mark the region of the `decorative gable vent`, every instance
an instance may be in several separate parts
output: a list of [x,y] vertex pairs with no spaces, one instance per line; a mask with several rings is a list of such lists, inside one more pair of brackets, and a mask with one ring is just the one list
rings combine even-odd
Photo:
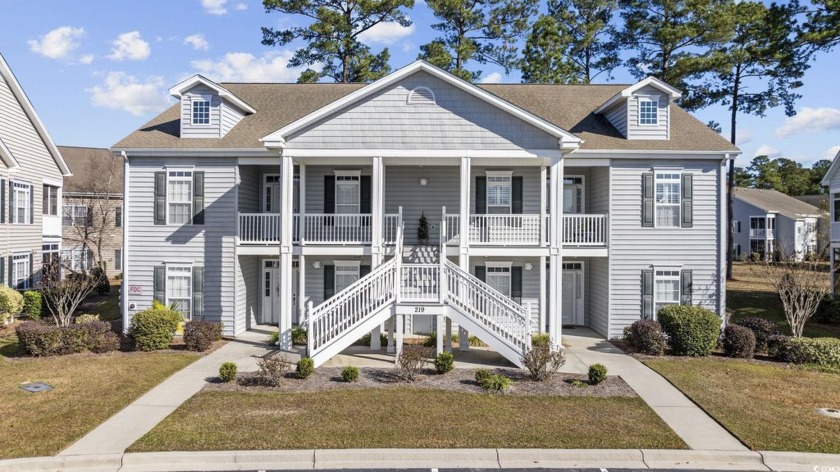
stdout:
[[412,105],[428,105],[435,104],[436,100],[434,92],[430,89],[426,87],[420,86],[422,87],[417,87],[408,93],[407,104]]

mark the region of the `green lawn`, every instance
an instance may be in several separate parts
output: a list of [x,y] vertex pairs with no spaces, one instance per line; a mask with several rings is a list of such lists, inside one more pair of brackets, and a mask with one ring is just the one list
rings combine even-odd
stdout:
[[840,375],[806,371],[782,365],[751,361],[716,358],[673,358],[649,359],[644,362],[665,377],[737,437],[754,450],[767,450],[840,453],[840,420],[816,414],[816,407],[840,407]]
[[94,292],[84,301],[77,311],[79,314],[83,313],[98,314],[101,320],[106,321],[116,320],[121,318],[120,306],[119,302],[121,282],[120,280],[111,280],[111,289],[109,293],[104,295],[98,295]]
[[189,400],[154,429],[129,448],[130,451],[217,450],[256,449],[373,448],[680,448],[687,447],[640,398],[606,397],[509,396],[465,393],[404,387],[389,389],[355,389],[300,393],[203,391]]

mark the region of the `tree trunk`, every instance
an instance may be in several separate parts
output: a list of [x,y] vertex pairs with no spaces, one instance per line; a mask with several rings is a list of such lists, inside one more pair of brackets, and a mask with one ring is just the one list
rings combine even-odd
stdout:
[[[734,244],[734,230],[733,226],[734,218],[734,198],[735,176],[735,159],[731,159],[729,163],[728,188],[727,197],[727,253],[726,280],[733,280]],[[733,93],[732,97],[730,125],[731,129],[730,136],[730,142],[734,145],[736,141],[737,114],[740,82],[740,65],[736,65],[735,80],[733,86]]]

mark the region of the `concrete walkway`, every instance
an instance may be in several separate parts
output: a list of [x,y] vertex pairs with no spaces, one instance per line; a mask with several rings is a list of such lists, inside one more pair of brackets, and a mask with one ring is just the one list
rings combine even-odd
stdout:
[[271,351],[266,343],[271,334],[271,327],[259,327],[248,332],[176,373],[110,418],[59,454],[61,456],[121,454],[131,445],[204,387],[209,379],[217,377],[219,366],[224,362],[231,361],[236,363],[240,372],[253,371],[257,369],[257,358]]
[[619,349],[591,330],[583,327],[563,330],[563,344],[568,346],[567,362],[580,363],[586,366],[600,362],[607,367],[609,374],[619,375],[674,431],[692,450],[741,451],[749,450],[744,445],[664,378],[634,358],[625,354]]

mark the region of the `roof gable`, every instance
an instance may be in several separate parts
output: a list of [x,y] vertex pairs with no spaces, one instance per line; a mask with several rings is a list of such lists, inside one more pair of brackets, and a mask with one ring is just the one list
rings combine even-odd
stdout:
[[822,186],[830,186],[832,180],[840,167],[840,151],[838,151],[833,160],[826,174],[821,181]]
[[672,101],[683,96],[680,91],[663,81],[651,76],[641,81],[622,90],[602,104],[595,110],[595,114],[600,114],[606,111],[619,102],[631,96],[635,93],[646,87],[651,87],[656,89],[669,96]]
[[199,85],[204,85],[212,90],[221,97],[247,113],[256,113],[256,110],[247,103],[225,88],[218,84],[206,78],[199,74],[196,74],[169,89],[169,93],[174,97],[180,99],[184,93]]

